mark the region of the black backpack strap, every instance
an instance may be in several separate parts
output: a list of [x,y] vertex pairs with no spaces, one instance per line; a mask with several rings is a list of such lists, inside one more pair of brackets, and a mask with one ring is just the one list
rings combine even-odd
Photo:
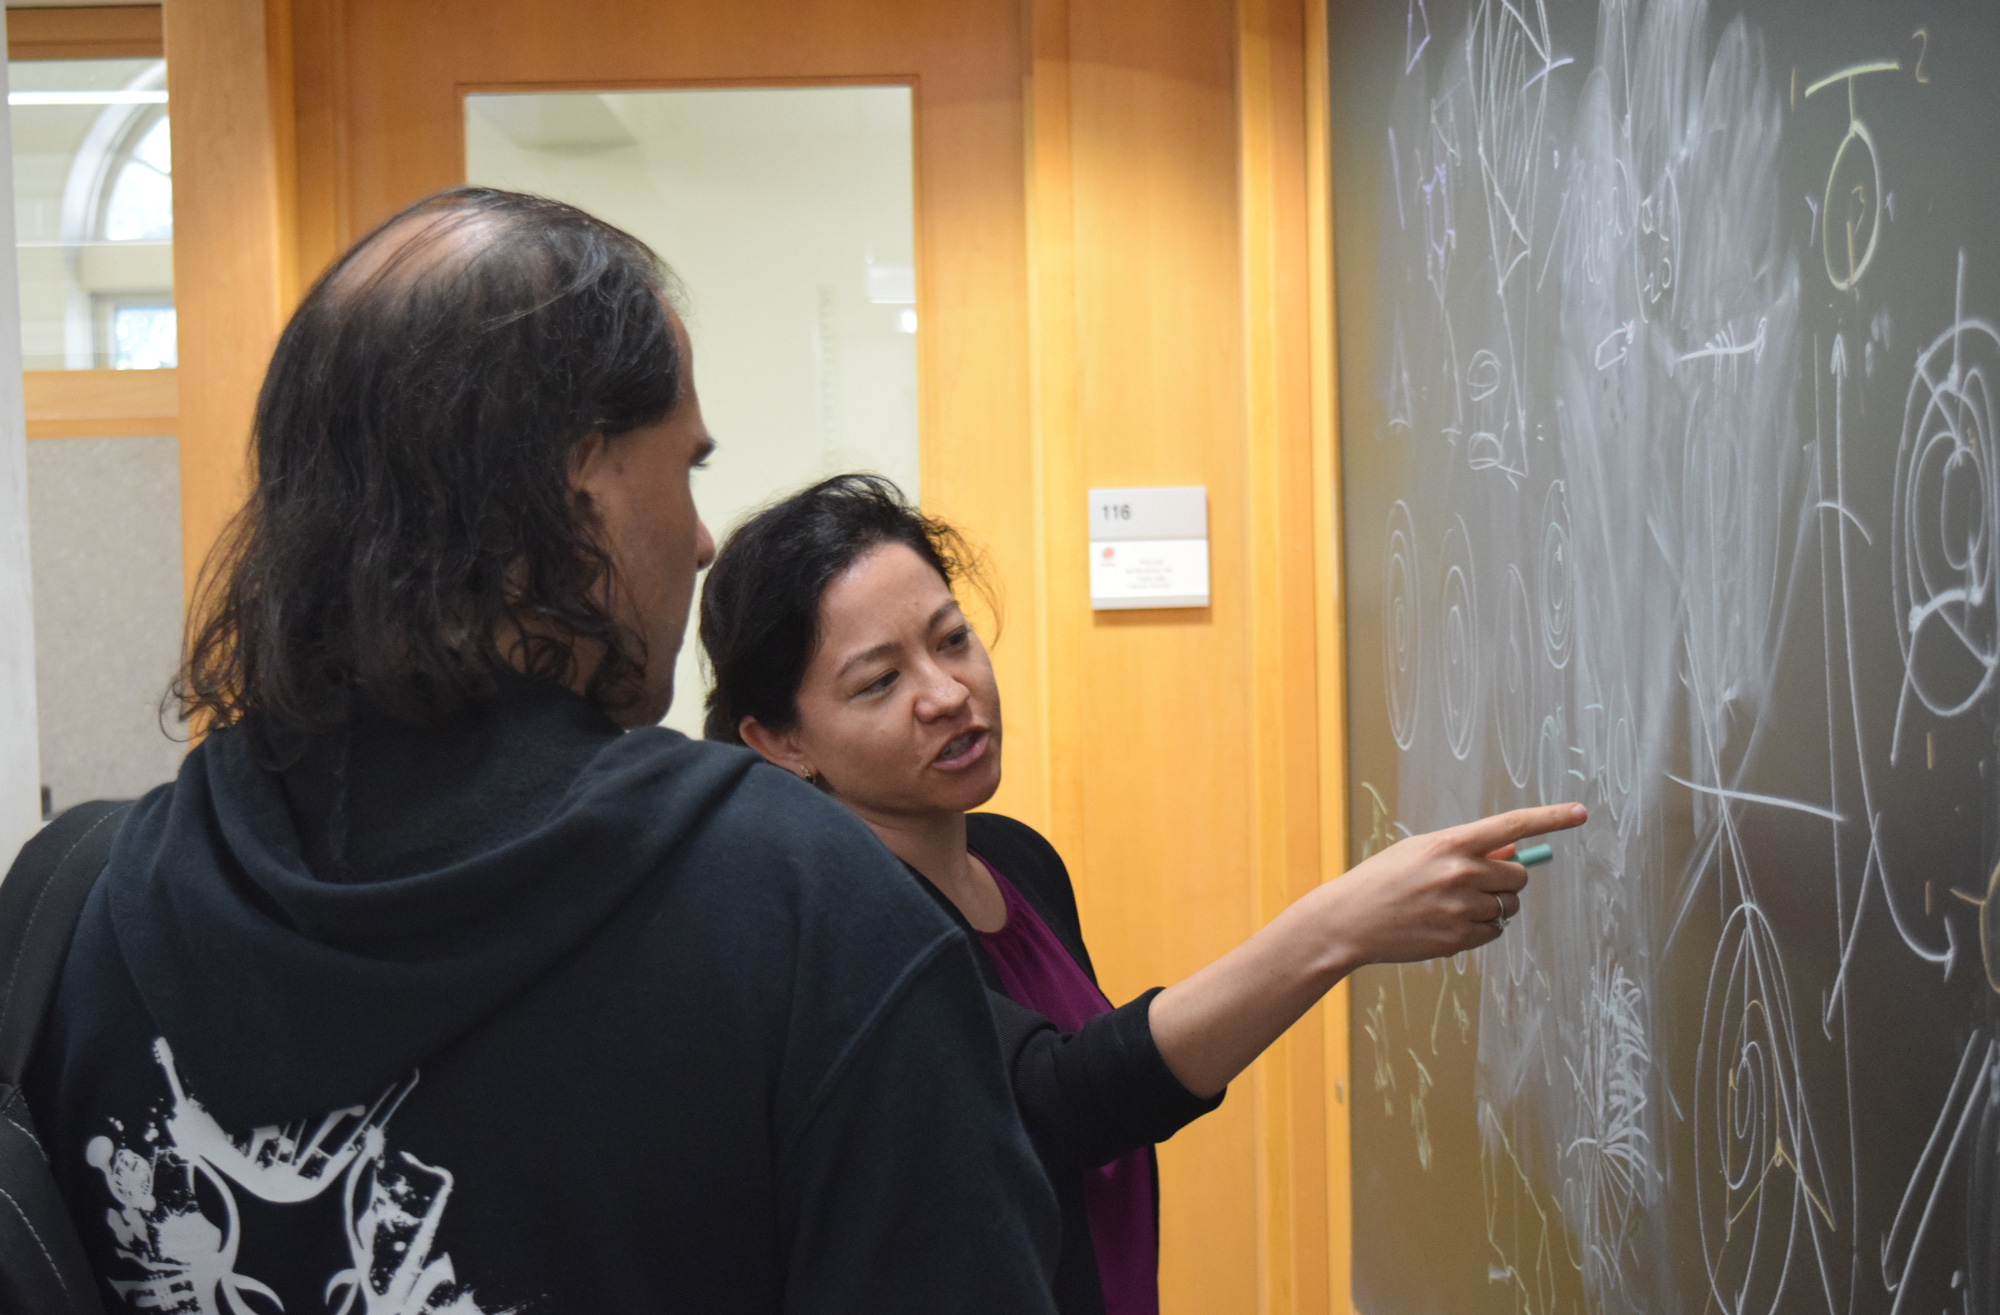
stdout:
[[129,802],[92,801],[65,811],[24,845],[0,887],[0,1086],[13,1087],[21,1083],[59,980],[73,930],[123,820],[133,805]]
[[103,1307],[82,1248],[49,1167],[20,1088],[58,984],[77,921],[131,804],[97,801],[69,809],[25,844],[0,887],[0,1311],[8,1315],[102,1315]]

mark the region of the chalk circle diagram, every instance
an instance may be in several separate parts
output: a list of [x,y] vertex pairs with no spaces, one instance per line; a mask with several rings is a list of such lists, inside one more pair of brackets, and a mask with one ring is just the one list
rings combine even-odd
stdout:
[[1408,504],[1398,499],[1390,510],[1384,559],[1383,622],[1386,691],[1392,732],[1400,749],[1408,751],[1414,743],[1421,657],[1421,637],[1416,536]]
[[1468,530],[1462,518],[1455,518],[1443,541],[1439,623],[1440,683],[1447,745],[1455,758],[1465,760],[1469,755],[1477,727],[1479,644],[1473,569]]
[[1858,282],[1873,260],[1879,235],[1882,198],[1880,162],[1873,138],[1864,120],[1851,116],[1848,129],[1836,151],[1823,203],[1822,252],[1828,277],[1837,290],[1846,291]]
[[1547,658],[1554,667],[1562,669],[1569,660],[1573,635],[1573,589],[1569,518],[1564,483],[1556,480],[1551,484],[1544,501],[1544,527],[1540,569],[1542,638]]
[[1538,733],[1534,758],[1537,801],[1545,806],[1572,798],[1568,785],[1569,746],[1563,708],[1559,707],[1543,718]]
[[1716,1303],[1733,1315],[1756,1315],[1777,1310],[1791,1258],[1813,1226],[1814,1194],[1799,1166],[1808,1161],[1799,1144],[1801,1113],[1789,993],[1775,933],[1759,907],[1745,902],[1734,908],[1721,931],[1708,982],[1695,1072],[1693,1125],[1697,1211],[1710,1287]]
[[1515,787],[1527,785],[1531,763],[1532,710],[1531,659],[1537,641],[1527,586],[1518,567],[1510,564],[1504,577],[1497,648],[1498,667],[1492,682],[1494,718],[1503,765]]
[[1913,693],[1931,713],[1947,719],[1964,713],[1992,689],[2000,659],[2000,595],[1995,594],[2000,565],[2000,453],[1992,389],[2000,380],[2000,334],[1989,321],[1961,317],[1920,355],[1907,399],[1894,490],[1891,587],[1897,634],[1906,671],[1902,703]]
[[1639,779],[1638,753],[1634,725],[1635,717],[1629,690],[1621,690],[1607,734],[1603,792],[1614,820],[1622,822]]
[[1819,217],[1820,245],[1828,278],[1836,290],[1847,291],[1858,282],[1872,261],[1878,243],[1883,201],[1880,157],[1870,129],[1858,113],[1856,79],[1865,75],[1900,72],[1900,61],[1890,60],[1857,64],[1818,79],[1805,89],[1808,100],[1820,91],[1842,84],[1847,94],[1848,125],[1834,156]]

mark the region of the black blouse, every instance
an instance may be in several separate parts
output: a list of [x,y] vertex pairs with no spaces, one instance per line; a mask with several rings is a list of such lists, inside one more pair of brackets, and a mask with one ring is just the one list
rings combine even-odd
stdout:
[[[1224,1097],[1201,1098],[1186,1090],[1169,1069],[1154,1043],[1147,1012],[1158,987],[1092,1020],[1075,1033],[1061,1033],[1048,1018],[1009,999],[990,960],[981,949],[974,956],[983,975],[1020,1114],[1059,1198],[1063,1217],[1063,1240],[1054,1291],[1062,1315],[1103,1315],[1102,1295],[1082,1194],[1082,1172],[1168,1138],[1192,1120],[1217,1108]],[[1072,884],[1060,856],[1043,836],[1025,824],[999,814],[975,813],[967,816],[968,846],[1015,886],[1093,983],[1097,981],[1082,935]],[[954,905],[926,880],[921,884],[977,945],[973,930]],[[1157,1228],[1157,1164],[1154,1160],[1154,1196]]]

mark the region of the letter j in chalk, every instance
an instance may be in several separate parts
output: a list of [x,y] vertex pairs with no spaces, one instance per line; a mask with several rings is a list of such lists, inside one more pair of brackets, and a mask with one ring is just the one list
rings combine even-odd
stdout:
[[1525,866],[1534,866],[1550,861],[1553,855],[1551,846],[1547,844],[1541,844],[1519,849],[1518,848],[1513,860]]

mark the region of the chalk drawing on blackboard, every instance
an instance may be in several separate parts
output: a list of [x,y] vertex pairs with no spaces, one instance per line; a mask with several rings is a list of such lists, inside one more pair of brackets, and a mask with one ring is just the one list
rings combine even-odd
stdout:
[[1532,654],[1538,647],[1526,584],[1518,567],[1510,564],[1505,572],[1499,623],[1498,668],[1492,683],[1495,728],[1504,767],[1515,786],[1526,785],[1531,763],[1530,747],[1533,713],[1531,671]]
[[1984,894],[1977,896],[1954,889],[1951,893],[1957,898],[1979,910],[1979,940],[1982,960],[1988,984],[1994,992],[2000,993],[2000,864],[1996,864],[1988,878]]
[[1408,1098],[1411,1125],[1415,1138],[1415,1149],[1420,1168],[1427,1171],[1431,1168],[1433,1150],[1430,1135],[1426,1098],[1434,1084],[1431,1074],[1413,1048],[1408,1051],[1415,1072],[1415,1080]]
[[[1948,919],[1943,926],[1943,946],[1919,933],[1890,875],[1882,841],[1883,813],[1877,808],[1876,749],[1862,734],[1864,697],[1857,671],[1856,607],[1853,595],[1855,538],[1872,542],[1859,518],[1848,511],[1846,411],[1849,382],[1844,336],[1835,333],[1826,372],[1832,383],[1831,443],[1824,442],[1825,409],[1819,400],[1822,376],[1814,369],[1815,431],[1832,461],[1835,556],[1831,568],[1822,556],[1822,606],[1839,617],[1840,652],[1847,675],[1846,690],[1852,722],[1867,845],[1850,917],[1842,906],[1842,954],[1827,999],[1827,1019],[1845,1002],[1869,894],[1877,888],[1899,939],[1918,958],[1939,966],[1948,979],[1957,958],[1956,931]],[[1819,342],[1815,337],[1814,360],[1820,359]],[[1899,709],[1907,702],[1899,690]],[[1891,752],[1898,732],[1891,731]]]
[[1615,328],[1597,344],[1594,354],[1594,364],[1600,372],[1607,371],[1625,359],[1637,327],[1637,321],[1628,321]]
[[1455,518],[1445,537],[1440,556],[1443,564],[1438,638],[1439,654],[1439,680],[1447,746],[1456,759],[1467,759],[1477,731],[1479,700],[1478,677],[1482,665],[1481,638],[1476,611],[1476,593],[1469,533],[1462,518]]
[[[1518,1310],[1545,1313],[1558,1308],[1557,1237],[1567,1243],[1523,1165],[1497,1111],[1487,1102],[1479,1103],[1479,1128],[1482,1136],[1481,1169],[1487,1240],[1496,1260],[1488,1265],[1488,1282],[1513,1288]],[[1565,1245],[1564,1263],[1571,1261]]]
[[1976,1033],[1964,1050],[1953,1082],[1913,1175],[1902,1195],[1892,1225],[1880,1246],[1881,1277],[1887,1289],[1899,1293],[1891,1315],[1900,1308],[1904,1280],[1925,1243],[1939,1199],[1965,1156],[1981,1143],[1977,1122],[1993,1120],[1994,1084],[2000,1080],[2000,1043]]
[[1389,397],[1387,426],[1390,432],[1407,434],[1413,429],[1416,410],[1403,328],[1399,309],[1393,331],[1390,370]]
[[1526,448],[1520,420],[1507,405],[1508,399],[1502,392],[1503,374],[1498,356],[1492,350],[1483,348],[1475,352],[1467,368],[1466,392],[1474,407],[1474,431],[1467,441],[1467,461],[1472,470],[1500,470],[1518,487],[1520,479],[1526,476]]
[[1912,695],[1933,715],[1951,719],[1970,709],[1992,689],[2000,662],[2000,434],[1993,390],[2000,387],[2000,333],[1991,321],[1964,313],[1965,255],[1960,253],[1954,322],[1919,356],[1906,404],[1897,461],[1892,536],[1892,596],[1906,673],[1890,750],[1890,763],[1897,762],[1908,701]]
[[1572,797],[1567,763],[1569,746],[1564,728],[1565,716],[1563,709],[1559,707],[1542,719],[1536,747],[1536,793],[1539,802],[1546,806],[1561,802]]
[[[1798,1064],[1799,1047],[1791,1013],[1791,990],[1775,931],[1755,903],[1737,902],[1722,928],[1708,977],[1693,1089],[1696,1204],[1711,1292],[1725,1299],[1727,1309],[1744,1313],[1776,1310],[1805,1231],[1817,1252],[1823,1253],[1820,1234],[1838,1229],[1824,1189],[1825,1175]],[[1733,838],[1717,861],[1731,868],[1740,857]]]
[[1718,374],[1727,366],[1733,380],[1740,362],[1747,356],[1753,363],[1761,361],[1769,319],[1761,316],[1757,322],[1754,334],[1741,341],[1733,326],[1725,325],[1700,348],[1680,355],[1679,360],[1682,364],[1703,360],[1713,361]]
[[1399,499],[1391,509],[1385,554],[1383,597],[1386,675],[1392,731],[1399,746],[1407,751],[1415,739],[1421,658],[1421,638],[1418,560],[1414,527],[1408,506]]
[[1388,154],[1391,165],[1392,179],[1392,193],[1396,201],[1398,224],[1399,229],[1407,229],[1407,218],[1405,213],[1399,151],[1397,147],[1395,131],[1393,125],[1387,129],[1388,145]]
[[[1363,367],[1342,416],[1411,441],[1356,445],[1344,475],[1353,562],[1372,577],[1383,508],[1399,497],[1406,688],[1364,692],[1372,738],[1356,748],[1356,840],[1371,852],[1398,834],[1384,796],[1420,828],[1517,801],[1587,798],[1594,817],[1573,876],[1457,981],[1436,967],[1360,979],[1355,1067],[1366,1069],[1365,1017],[1387,1096],[1354,1112],[1386,1133],[1356,1159],[1393,1183],[1415,1150],[1427,1173],[1389,1191],[1408,1252],[1385,1225],[1355,1268],[1363,1309],[1474,1309],[1487,1282],[1518,1312],[1715,1309],[1720,1314],[1993,1310],[2000,1283],[2000,926],[1993,806],[2000,769],[2000,313],[1983,295],[1987,238],[1980,171],[1934,135],[1946,106],[1970,131],[2000,104],[1963,80],[2000,27],[1929,38],[1825,54],[1842,35],[1797,4],[1736,14],[1697,0],[1613,0],[1577,7],[1513,0],[1454,0],[1434,23],[1408,0],[1405,49],[1394,49],[1393,13],[1329,20],[1376,33],[1370,50],[1332,56],[1358,96],[1333,127],[1345,188],[1348,346]],[[1464,1199],[1475,1115],[1490,1252],[1451,1256],[1456,1237],[1424,1232],[1431,1204]],[[1478,619],[1474,702],[1446,629],[1455,614]],[[1357,588],[1356,671],[1400,645],[1366,632],[1376,604]],[[1468,562],[1462,603],[1447,594],[1462,538]],[[1360,90],[1387,99],[1393,129],[1366,113]],[[1892,1054],[1904,1095],[1869,1069]],[[1956,300],[1946,286],[1958,245],[1967,248]],[[1937,106],[1911,94],[1935,78]]]
[[1568,663],[1572,645],[1574,608],[1569,516],[1563,480],[1552,483],[1544,499],[1540,580],[1542,635],[1545,653],[1551,665],[1560,670]]
[[1369,1037],[1373,1047],[1372,1081],[1374,1090],[1382,1097],[1385,1116],[1393,1117],[1395,1113],[1394,1094],[1398,1087],[1388,1039],[1388,1024],[1386,1014],[1387,998],[1386,987],[1378,987],[1376,1000],[1366,1011],[1363,1032]]
[[1629,690],[1620,688],[1617,704],[1609,711],[1609,728],[1606,740],[1604,768],[1601,776],[1602,792],[1614,821],[1622,823],[1638,785],[1639,759],[1635,715]]
[[1640,987],[1606,949],[1600,951],[1589,976],[1581,1033],[1575,1056],[1564,1059],[1579,1115],[1576,1134],[1562,1150],[1563,1180],[1561,1191],[1564,1218],[1582,1221],[1582,1262],[1587,1280],[1605,1286],[1619,1284],[1629,1252],[1634,1211],[1652,1198],[1661,1179],[1648,1117],[1652,1057]]
[[1855,80],[1861,76],[1901,71],[1899,60],[1878,60],[1851,65],[1811,83],[1803,94],[1809,99],[1823,89],[1844,81],[1848,95],[1849,126],[1835,153],[1819,217],[1823,258],[1828,277],[1836,289],[1846,291],[1859,281],[1873,260],[1880,234],[1882,206],[1881,162],[1873,135],[1858,112]]
[[1415,68],[1431,38],[1430,28],[1424,0],[1410,0],[1406,28],[1405,75]]
[[1364,780],[1357,783],[1370,800],[1370,825],[1362,847],[1362,857],[1366,858],[1410,835],[1409,829],[1396,821],[1379,790],[1369,782]]
[[1546,75],[1551,71],[1550,38],[1545,5],[1539,0],[1519,5],[1503,0],[1482,0],[1473,16],[1467,49],[1478,160],[1488,202],[1486,209],[1496,287],[1503,299],[1519,265],[1531,253],[1547,92]]

